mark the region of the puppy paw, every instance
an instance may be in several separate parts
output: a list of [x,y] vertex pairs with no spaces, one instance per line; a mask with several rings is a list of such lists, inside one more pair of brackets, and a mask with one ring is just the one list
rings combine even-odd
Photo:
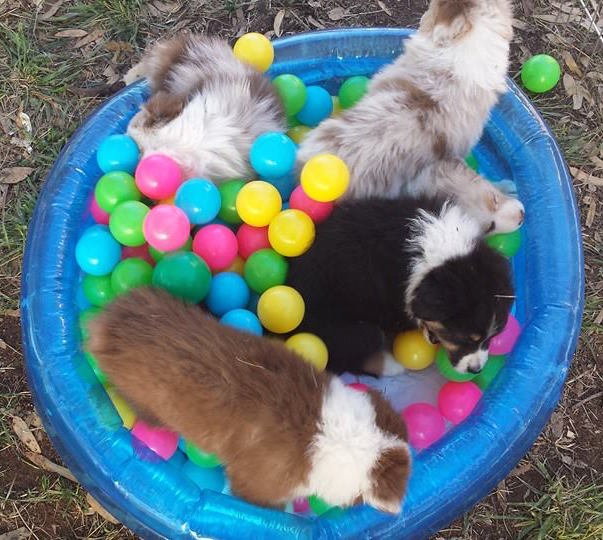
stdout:
[[401,364],[396,361],[392,354],[386,351],[380,351],[369,358],[365,363],[363,367],[366,372],[380,377],[385,376],[396,376],[405,372],[406,370]]
[[525,217],[525,210],[523,205],[519,200],[512,198],[505,198],[500,204],[493,216],[493,233],[506,233],[514,231],[520,227],[524,223]]

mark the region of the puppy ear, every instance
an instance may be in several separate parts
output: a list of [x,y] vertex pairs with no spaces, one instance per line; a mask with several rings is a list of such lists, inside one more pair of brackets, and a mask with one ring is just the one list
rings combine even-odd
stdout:
[[443,321],[454,315],[457,311],[457,303],[458,301],[455,284],[451,281],[454,277],[449,275],[446,281],[439,276],[438,268],[428,273],[418,286],[416,290],[410,306],[413,314],[417,319],[428,321]]
[[469,12],[473,5],[473,0],[432,0],[432,4],[421,20],[421,29],[430,35],[436,46],[444,47],[449,45],[453,41],[461,37],[472,30],[472,25]]
[[405,493],[411,466],[410,454],[407,447],[401,446],[385,450],[380,456],[374,468],[371,473],[372,487],[371,492],[365,498],[366,503],[381,511],[393,514],[398,514],[401,510],[402,499]]

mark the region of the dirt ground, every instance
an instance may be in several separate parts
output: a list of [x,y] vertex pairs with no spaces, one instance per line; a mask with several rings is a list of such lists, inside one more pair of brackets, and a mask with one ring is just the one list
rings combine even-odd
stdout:
[[[146,44],[184,29],[207,32],[230,40],[250,30],[266,33],[270,38],[331,27],[416,26],[426,4],[425,0],[315,0],[306,2],[258,0],[193,1],[81,0],[0,0],[0,540],[93,538],[112,539],[134,537],[124,527],[106,521],[97,505],[60,465],[60,457],[54,452],[34,411],[23,370],[18,303],[21,259],[28,222],[48,169],[71,133],[98,104],[122,86],[121,77],[139,57]],[[517,80],[520,64],[531,55],[545,51],[559,59],[565,76],[555,91],[533,99],[556,134],[570,166],[581,211],[586,272],[586,303],[582,334],[562,399],[546,428],[528,454],[485,500],[433,538],[462,539],[548,539],[603,540],[603,243],[603,42],[592,19],[603,29],[602,0],[569,1],[517,0],[511,76]]]

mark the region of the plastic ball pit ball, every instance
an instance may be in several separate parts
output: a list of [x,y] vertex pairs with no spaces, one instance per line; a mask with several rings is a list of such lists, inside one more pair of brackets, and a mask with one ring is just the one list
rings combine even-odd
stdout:
[[121,256],[121,248],[119,244],[110,233],[107,227],[102,225],[97,225],[88,228],[76,244],[76,260],[81,269],[86,273],[98,276],[109,274],[120,260]]
[[261,294],[272,287],[284,284],[285,282],[288,270],[288,263],[286,259],[272,249],[268,248],[259,250],[252,254],[247,260],[244,267],[244,276],[247,283],[254,292]]
[[241,276],[232,272],[223,272],[213,277],[208,295],[205,300],[207,306],[211,313],[218,317],[220,317],[231,310],[243,308],[248,304],[250,296],[249,288]]
[[504,366],[506,358],[505,355],[490,355],[484,367],[472,381],[477,384],[482,391],[486,390]]
[[287,117],[295,116],[302,108],[306,100],[307,93],[305,83],[298,77],[291,74],[285,74],[275,77],[272,82],[275,88],[280,97]]
[[466,381],[470,381],[476,377],[476,374],[472,373],[460,373],[454,368],[449,358],[447,351],[441,346],[436,353],[435,361],[438,369],[442,376],[451,381],[461,382]]
[[459,382],[449,381],[440,390],[438,397],[438,407],[443,416],[454,425],[457,425],[470,415],[476,405],[481,398],[482,392],[478,386],[473,382],[469,381],[463,382]]
[[260,297],[257,310],[259,318],[265,328],[272,332],[281,334],[291,332],[300,324],[303,319],[305,308],[304,301],[299,292],[291,287],[282,285],[278,285],[266,290]]
[[264,333],[260,322],[256,315],[254,315],[250,310],[237,308],[227,312],[221,317],[220,322],[225,325],[260,336]]
[[133,175],[139,160],[140,153],[136,143],[132,138],[124,134],[115,134],[104,139],[100,145],[96,153],[97,162],[100,168],[104,173],[108,173],[112,171],[122,171]]
[[244,266],[245,262],[241,257],[237,255],[231,264],[224,270],[228,272],[233,272],[241,276],[243,276],[244,272]]
[[147,245],[146,243],[140,246],[132,247],[125,246],[122,250],[122,259],[133,258],[139,258],[147,262],[151,265],[154,265],[156,261],[150,254],[148,243]]
[[97,378],[101,385],[105,386],[108,382],[107,376],[103,373],[98,365],[96,358],[91,354],[85,351],[84,355],[96,378]]
[[337,96],[332,96],[332,100],[333,108],[331,115],[331,117],[335,117],[342,113],[342,108],[339,101],[339,97]]
[[324,341],[314,334],[308,333],[299,333],[292,336],[285,341],[286,346],[297,353],[306,361],[313,365],[317,371],[324,371],[328,362],[328,351]]
[[193,241],[193,251],[203,259],[208,265],[210,269],[214,272],[226,269],[231,265],[237,256],[238,248],[237,240],[235,235],[227,226],[216,224],[212,224],[202,227],[195,235]]
[[182,248],[186,243],[190,234],[190,223],[184,211],[177,207],[169,205],[161,204],[152,208],[148,213],[144,219],[143,228],[144,238],[142,244],[145,239],[151,247],[160,251],[172,251]]
[[152,284],[157,287],[163,288],[175,296],[191,303],[198,303],[202,301],[209,291],[212,278],[210,270],[205,261],[193,253],[184,251],[166,255],[159,261],[153,271]]
[[168,251],[161,251],[156,249],[151,246],[148,246],[148,252],[154,263],[158,262],[164,258],[168,254],[177,252],[188,251],[192,251],[192,247],[193,239],[189,236],[187,240],[184,245],[180,248],[176,250]]
[[82,281],[82,287],[86,298],[91,305],[101,307],[113,300],[115,296],[111,283],[111,275],[96,276],[92,275],[85,275]]
[[311,510],[318,516],[325,515],[323,514],[327,513],[330,509],[337,508],[330,505],[318,496],[313,495],[313,496],[308,497],[308,503]]
[[443,436],[445,432],[445,420],[436,407],[427,403],[414,403],[405,408],[402,413],[402,418],[404,419],[408,432],[410,445],[419,450],[426,449]]
[[342,109],[347,109],[352,107],[366,94],[370,78],[363,76],[355,76],[347,79],[340,88],[338,95],[338,103]]
[[191,461],[186,461],[182,466],[182,472],[196,484],[201,490],[209,490],[220,493],[223,490],[226,483],[226,478],[224,472],[221,468],[203,468],[196,465]]
[[114,269],[111,275],[111,284],[113,292],[117,295],[123,294],[134,288],[151,284],[153,271],[151,264],[145,260],[135,257],[122,260]]
[[237,212],[236,205],[236,201],[239,191],[245,186],[245,182],[242,180],[231,180],[221,184],[218,188],[221,196],[221,206],[218,217],[226,223],[236,225],[241,223],[242,221]]
[[436,355],[437,347],[426,340],[421,330],[411,330],[413,331],[401,332],[395,337],[393,345],[393,355],[400,364],[406,368],[412,370],[420,370],[424,369],[433,363]]
[[242,224],[239,228],[236,235],[238,243],[238,253],[243,259],[247,259],[251,255],[258,250],[271,247],[268,236],[268,227],[254,227],[247,224]]
[[104,210],[99,207],[95,197],[93,196],[91,199],[89,208],[92,216],[94,220],[97,224],[108,225],[109,221],[110,214]]
[[163,459],[168,460],[176,451],[178,447],[178,435],[174,432],[166,429],[153,427],[139,419],[134,424],[132,428],[132,435]]
[[267,226],[279,212],[282,206],[282,199],[277,189],[269,183],[264,181],[253,181],[246,184],[238,193],[236,199],[236,209],[238,214],[243,221],[251,226],[260,227]]
[[130,174],[119,171],[113,171],[102,176],[99,180],[95,188],[95,195],[94,197],[99,208],[106,212],[111,213],[117,205],[123,202],[133,200],[138,202],[141,198],[141,194],[136,185],[134,178]]
[[194,178],[187,180],[178,188],[173,201],[174,204],[185,212],[191,224],[196,225],[202,225],[211,222],[219,213],[221,206],[221,197],[218,189],[210,180]]
[[146,217],[149,213],[149,207],[138,201],[125,201],[118,204],[110,215],[109,226],[110,231],[114,238],[123,245],[129,247],[137,247],[145,244],[145,236],[143,232],[143,226]]
[[[285,175],[278,178],[271,179],[270,183],[276,188],[280,195],[282,200],[285,201],[289,199],[290,195],[296,186],[297,184],[297,180],[295,176],[294,171],[292,171]],[[283,209],[285,209],[284,207],[286,203],[283,203]]]
[[521,328],[517,320],[513,315],[509,314],[506,324],[501,333],[493,337],[490,342],[489,349],[489,353],[493,355],[502,355],[510,353],[513,349],[518,338],[521,332]]
[[136,184],[140,192],[151,199],[158,200],[165,199],[174,195],[183,180],[182,173],[177,163],[170,157],[160,154],[152,154],[142,159],[137,166],[135,173],[135,178]]
[[80,312],[78,319],[78,324],[80,331],[82,342],[86,342],[89,336],[88,325],[91,320],[102,311],[99,307],[94,306]]
[[297,125],[299,126],[294,126],[290,128],[287,132],[287,136],[292,140],[298,145],[302,143],[307,134],[311,131],[312,127],[301,125]]
[[311,510],[309,503],[307,498],[298,498],[293,501],[293,511],[296,513],[302,514],[309,513]]
[[326,90],[318,86],[308,86],[306,89],[306,100],[301,110],[297,113],[296,118],[303,124],[311,127],[315,127],[323,120],[327,118],[331,115],[333,108],[333,104],[331,96]]
[[254,142],[250,150],[250,163],[259,176],[267,180],[277,179],[291,172],[294,166],[296,157],[296,145],[288,136],[283,133],[275,132],[270,132],[260,135]]
[[261,72],[267,71],[273,62],[274,56],[274,51],[272,43],[264,36],[258,33],[252,32],[241,36],[235,43],[233,50],[234,55],[243,62],[252,66]]
[[289,202],[291,208],[303,211],[310,217],[315,224],[321,223],[322,221],[326,220],[333,211],[334,205],[332,202],[319,202],[308,197],[301,186],[297,186],[291,194]]
[[521,80],[525,87],[532,92],[537,93],[544,93],[553,89],[559,81],[561,74],[561,69],[557,60],[551,56],[546,54],[540,54],[532,57],[523,64],[521,72]]
[[112,386],[107,386],[105,390],[115,408],[123,423],[123,426],[127,429],[131,429],[136,421],[136,415],[129,405],[115,390]]
[[270,244],[276,252],[288,257],[295,257],[304,253],[309,249],[313,242],[315,237],[315,227],[313,222],[307,214],[299,210],[293,209],[281,211],[272,221],[269,226],[268,232]]
[[491,235],[486,238],[486,242],[489,246],[508,258],[510,258],[517,254],[521,246],[521,229],[519,229],[510,233],[499,233]]
[[301,184],[304,191],[311,199],[321,202],[330,202],[342,196],[346,190],[349,184],[349,172],[347,167],[341,159],[331,154],[321,154],[310,159],[304,166],[301,172]]
[[199,467],[208,468],[218,467],[221,464],[218,458],[215,454],[206,452],[202,450],[189,441],[185,441],[185,452],[190,461]]
[[467,166],[476,172],[478,172],[479,165],[477,160],[473,153],[471,153],[465,158],[465,162]]

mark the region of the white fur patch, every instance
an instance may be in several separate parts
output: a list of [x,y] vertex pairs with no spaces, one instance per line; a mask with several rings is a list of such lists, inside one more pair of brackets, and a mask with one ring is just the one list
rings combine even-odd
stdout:
[[383,367],[382,371],[381,376],[396,376],[402,374],[407,370],[389,353],[384,353],[383,362]]
[[481,371],[487,361],[488,357],[488,351],[484,349],[479,349],[472,353],[468,354],[461,358],[457,365],[455,366],[455,370],[461,373],[466,373],[470,372],[470,367],[472,372],[476,372]]

